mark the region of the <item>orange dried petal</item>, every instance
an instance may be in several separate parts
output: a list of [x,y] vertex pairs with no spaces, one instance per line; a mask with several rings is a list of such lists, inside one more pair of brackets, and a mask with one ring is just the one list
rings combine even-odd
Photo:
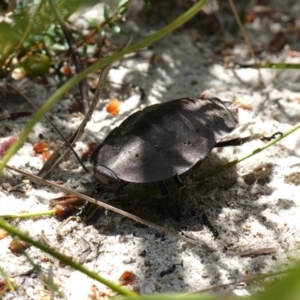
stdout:
[[51,155],[52,154],[48,151],[46,151],[42,153],[42,161],[45,162],[48,160]]
[[0,229],[0,240],[8,236],[9,234],[6,230],[2,229]]
[[125,271],[121,276],[119,279],[122,285],[130,285],[134,283],[138,280],[138,276],[132,272],[129,271]]
[[48,141],[44,140],[42,140],[40,141],[33,146],[33,150],[37,153],[39,153],[39,154],[49,150],[49,145]]
[[106,108],[107,112],[113,115],[115,115],[119,113],[119,110],[121,102],[118,99],[114,98],[115,99],[111,99],[109,103],[107,104]]

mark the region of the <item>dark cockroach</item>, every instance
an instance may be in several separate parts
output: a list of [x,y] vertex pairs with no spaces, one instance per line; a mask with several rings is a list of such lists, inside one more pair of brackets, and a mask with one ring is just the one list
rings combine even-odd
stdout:
[[[120,191],[125,184],[130,182],[137,183],[143,183],[158,182],[165,193],[168,193],[163,181],[174,176],[178,183],[181,183],[178,176],[187,171],[200,161],[204,159],[213,147],[220,147],[232,145],[239,145],[252,139],[248,137],[224,142],[220,142],[226,135],[234,130],[237,125],[237,109],[228,106],[218,98],[207,98],[205,93],[196,99],[188,97],[150,106],[129,116],[119,126],[112,130],[104,140],[93,152],[90,159],[95,177],[109,189],[115,191]],[[102,71],[93,101],[89,110],[75,134],[72,135],[72,142],[80,135],[93,112],[111,66],[107,65]],[[49,173],[46,164],[38,174],[45,176]],[[69,142],[62,136],[65,142],[78,158],[76,153]],[[81,161],[84,169],[89,172],[86,168]],[[53,162],[49,159],[49,165]]]
[[162,182],[166,179],[177,176],[187,171],[200,161],[204,159],[213,147],[218,147],[242,144],[251,138],[240,138],[225,142],[219,142],[237,126],[237,110],[226,106],[219,98],[210,98],[200,97],[198,98],[186,98],[174,100],[165,103],[153,105],[134,113],[124,120],[119,126],[112,130],[104,140],[93,152],[90,159],[94,169],[94,176],[110,190],[118,190],[123,182],[143,183]]
[[146,183],[155,182],[161,182],[166,179],[182,174],[190,169],[207,155],[215,145],[237,126],[236,109],[230,109],[220,100],[216,98],[209,99],[201,97],[199,98],[188,98],[173,100],[165,103],[153,105],[134,113],[124,120],[119,126],[112,130],[100,145],[93,152],[90,159],[94,169],[94,175],[101,182],[105,184],[108,189],[117,190],[122,182]]

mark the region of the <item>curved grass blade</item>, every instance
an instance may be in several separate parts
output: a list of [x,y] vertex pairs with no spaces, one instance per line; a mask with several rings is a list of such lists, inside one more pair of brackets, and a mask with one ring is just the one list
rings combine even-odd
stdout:
[[46,113],[71,89],[87,76],[89,74],[112,63],[117,60],[122,58],[125,55],[137,51],[142,48],[150,45],[159,40],[174,30],[182,25],[198,13],[202,8],[209,0],[200,0],[187,11],[172,22],[157,32],[154,33],[133,45],[129,47],[124,49],[117,53],[109,57],[105,58],[79,73],[68,81],[62,86],[53,93],[27,124],[17,140],[7,152],[0,162],[0,174],[9,160],[11,156],[15,153],[24,142],[33,127],[42,117]]

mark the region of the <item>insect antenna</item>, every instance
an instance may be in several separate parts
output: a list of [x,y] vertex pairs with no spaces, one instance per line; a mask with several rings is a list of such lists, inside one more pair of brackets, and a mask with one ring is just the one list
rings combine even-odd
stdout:
[[262,141],[271,141],[271,140],[276,138],[278,134],[279,135],[281,136],[283,135],[282,132],[277,132],[268,137],[260,136],[262,135],[249,136],[241,138],[241,137],[225,141],[222,141],[216,144],[214,147],[218,148],[219,147],[235,146],[239,146],[256,139],[260,139]]

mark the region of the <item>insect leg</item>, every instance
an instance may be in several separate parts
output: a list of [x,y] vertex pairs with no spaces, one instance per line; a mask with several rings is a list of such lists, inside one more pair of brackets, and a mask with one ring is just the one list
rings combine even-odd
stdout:
[[221,142],[217,143],[214,147],[220,147],[235,146],[239,146],[245,143],[249,142],[253,140],[253,137],[249,136],[247,137],[241,138],[237,138]]
[[215,239],[216,238],[220,235],[216,229],[211,223],[205,212],[203,212],[201,216],[201,217],[203,224],[204,225],[211,231]]
[[272,135],[268,137],[258,136],[250,136],[242,138],[237,138],[230,140],[217,143],[214,147],[218,147],[235,146],[239,146],[243,144],[251,141],[255,139],[259,139],[263,141],[271,141],[271,140],[276,138],[277,135],[281,135],[282,137],[282,133],[281,132],[277,132]]
[[180,175],[176,175],[173,177],[180,191],[184,188],[185,188],[185,186],[183,182],[181,180],[179,176]]
[[189,203],[190,207],[194,212],[195,210],[196,215],[200,218],[202,225],[206,226],[212,233],[215,238],[216,238],[220,235],[219,234],[217,230],[212,224],[209,219],[205,211],[205,204],[204,206],[202,202],[201,204],[201,198],[200,201],[196,198],[194,193],[193,193],[187,188],[185,188],[181,194],[182,195],[184,200],[188,200],[187,202]]
[[281,136],[284,134],[281,132],[277,132],[275,133],[269,137],[262,137],[261,140],[264,141],[272,141],[270,140],[277,138],[275,137],[280,135]]
[[129,182],[122,181],[119,186],[115,192],[115,196],[117,196],[123,193],[123,189],[127,184],[128,186]]
[[159,181],[158,184],[162,191],[163,195],[169,195],[170,193],[165,183],[163,182],[165,181]]

